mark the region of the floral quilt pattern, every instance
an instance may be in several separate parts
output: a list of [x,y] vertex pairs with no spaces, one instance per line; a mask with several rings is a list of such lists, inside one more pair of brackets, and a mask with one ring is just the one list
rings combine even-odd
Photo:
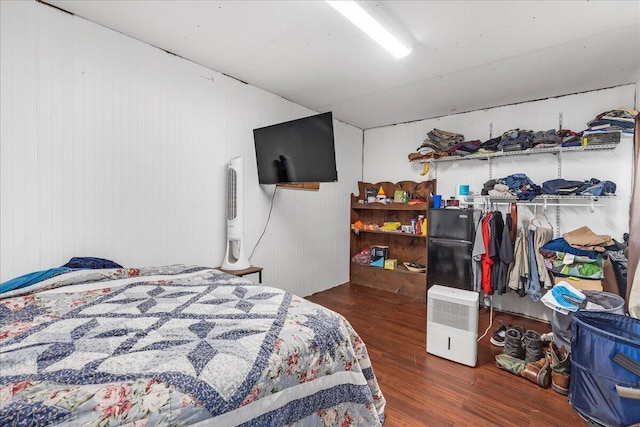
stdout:
[[[72,280],[63,275],[0,299],[0,419],[11,425],[75,425],[98,426],[208,425],[213,420],[222,425],[381,425],[384,419],[384,398],[378,387],[364,344],[342,316],[276,288],[261,285],[211,269],[182,266],[148,269],[122,269],[104,270],[97,279],[96,272],[74,273]],[[93,289],[64,293],[64,286],[88,282],[99,282]],[[60,288],[55,293],[39,291]]]

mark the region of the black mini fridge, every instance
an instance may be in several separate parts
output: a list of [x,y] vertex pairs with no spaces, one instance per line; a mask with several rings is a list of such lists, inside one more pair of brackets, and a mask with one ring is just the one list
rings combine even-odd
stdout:
[[428,245],[427,274],[427,289],[436,284],[465,290],[473,290],[472,253],[476,226],[481,217],[481,211],[473,209],[462,209],[442,208],[440,209],[429,209],[427,225]]

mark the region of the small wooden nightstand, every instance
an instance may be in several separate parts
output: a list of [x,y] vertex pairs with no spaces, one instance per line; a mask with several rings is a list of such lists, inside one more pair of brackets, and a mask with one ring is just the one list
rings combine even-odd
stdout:
[[225,270],[220,267],[216,267],[218,270],[241,277],[250,274],[258,273],[259,283],[262,283],[262,272],[263,268],[261,267],[256,266],[252,266],[250,267],[245,269],[239,270]]

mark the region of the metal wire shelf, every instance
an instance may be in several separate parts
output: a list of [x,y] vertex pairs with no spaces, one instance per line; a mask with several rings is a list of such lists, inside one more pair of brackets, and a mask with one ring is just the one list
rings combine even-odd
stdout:
[[486,160],[499,157],[507,157],[521,155],[528,155],[544,153],[580,152],[584,151],[607,150],[612,150],[616,148],[618,144],[614,143],[615,144],[607,144],[591,145],[571,147],[532,148],[527,150],[513,151],[508,152],[500,151],[492,153],[472,154],[465,156],[447,156],[436,159],[424,159],[418,160],[422,163],[433,163],[446,162],[477,159],[482,160]]

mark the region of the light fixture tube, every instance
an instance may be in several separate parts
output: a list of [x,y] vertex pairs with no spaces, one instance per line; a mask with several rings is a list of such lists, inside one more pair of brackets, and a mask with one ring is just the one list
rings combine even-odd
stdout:
[[348,19],[359,28],[398,59],[408,55],[412,49],[406,46],[379,22],[375,19],[359,5],[354,1],[327,1],[330,5]]

